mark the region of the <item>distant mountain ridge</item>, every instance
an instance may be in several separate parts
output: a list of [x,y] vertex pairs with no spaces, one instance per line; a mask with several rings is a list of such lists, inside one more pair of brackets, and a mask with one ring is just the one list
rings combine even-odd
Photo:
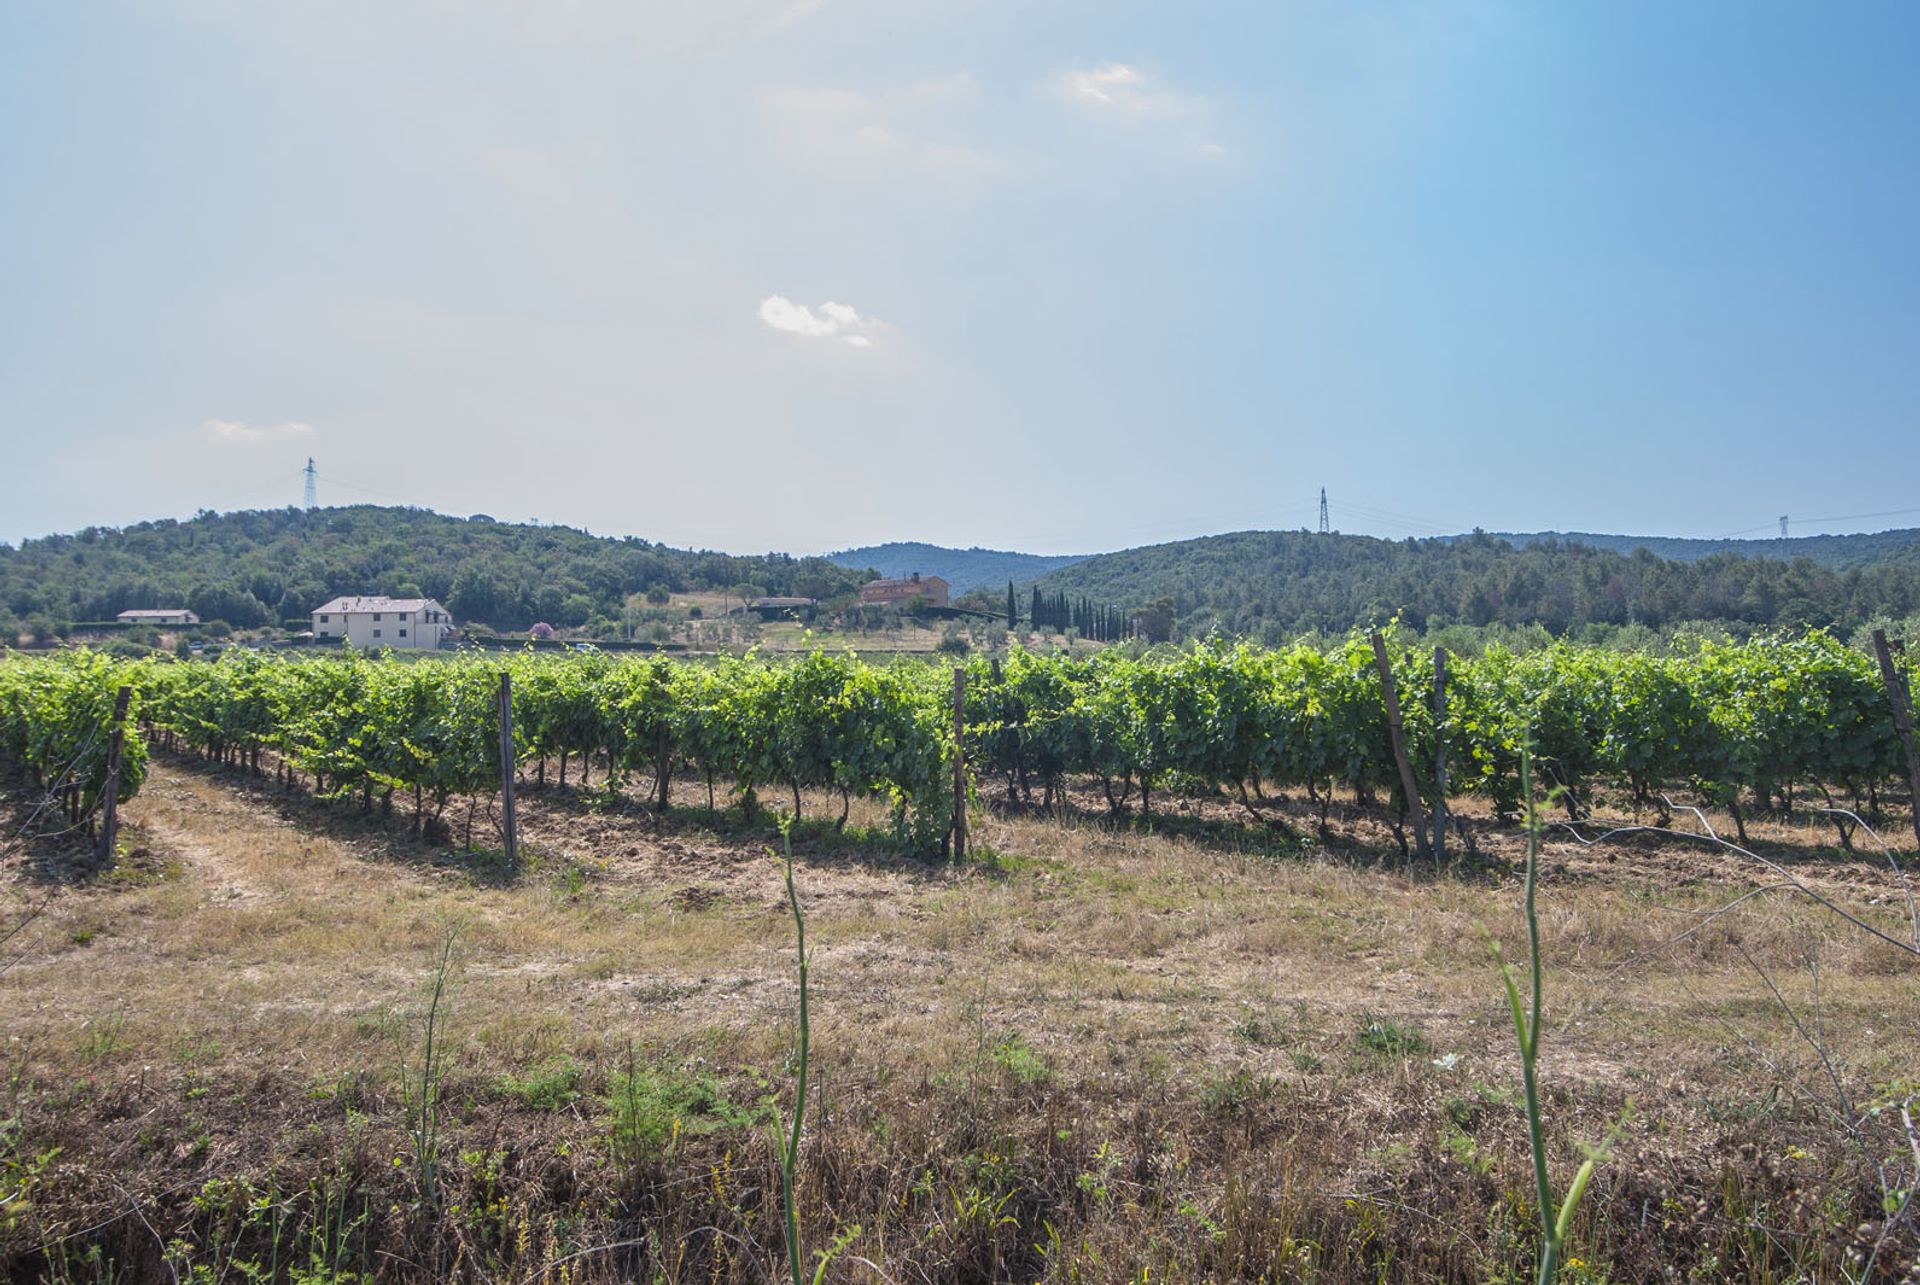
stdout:
[[894,542],[826,554],[828,561],[855,570],[871,568],[888,577],[905,577],[915,572],[943,577],[956,595],[977,587],[1002,588],[1009,582],[1025,582],[1086,560],[1089,555],[1038,555],[973,547],[966,549],[947,548],[920,542]]
[[[1866,565],[1920,549],[1920,527],[1863,534],[1801,536],[1782,539],[1724,539],[1618,535],[1582,532],[1492,533],[1494,537],[1520,547],[1549,540],[1630,554],[1643,547],[1656,556],[1673,561],[1692,562],[1718,554],[1786,560],[1805,558],[1821,566],[1839,569]],[[1443,537],[1453,541],[1464,537]]]
[[1745,627],[1830,625],[1849,631],[1872,622],[1920,617],[1920,529],[1775,540],[1710,540],[1575,533],[1471,534],[1410,541],[1296,531],[1244,531],[1090,556],[1048,555],[895,541],[813,558],[687,550],[553,526],[525,526],[402,508],[353,506],[315,511],[258,510],[85,530],[0,546],[0,638],[17,626],[108,620],[125,609],[182,606],[242,629],[299,618],[340,592],[438,598],[461,619],[518,629],[540,619],[560,627],[617,628],[636,595],[708,590],[849,600],[870,575],[939,575],[959,593],[980,589],[997,600],[1011,580],[1026,603],[1031,587],[1127,612],[1170,599],[1184,637],[1216,629],[1256,639],[1285,640],[1310,629],[1335,632],[1396,617],[1416,626],[1541,625],[1555,634],[1587,628],[1708,622]]
[[[1163,598],[1171,603],[1181,635],[1195,637],[1213,630],[1275,643],[1312,631],[1336,632],[1397,617],[1417,628],[1463,625],[1542,626],[1556,635],[1588,628],[1712,623],[1749,628],[1834,626],[1849,631],[1877,618],[1898,620],[1920,612],[1920,544],[1888,542],[1879,558],[1849,566],[1822,565],[1807,558],[1751,557],[1716,548],[1693,560],[1640,556],[1572,538],[1511,539],[1484,533],[1412,541],[1294,531],[1242,531],[1094,556],[1048,573],[1035,583],[1041,591],[1133,610]],[[1646,542],[1619,536],[1628,551]]]

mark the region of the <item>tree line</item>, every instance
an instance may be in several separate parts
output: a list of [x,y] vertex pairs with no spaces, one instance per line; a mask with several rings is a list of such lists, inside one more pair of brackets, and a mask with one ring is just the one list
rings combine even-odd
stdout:
[[[1058,633],[1075,632],[1081,637],[1100,642],[1116,642],[1134,635],[1133,622],[1118,607],[1096,603],[1085,597],[1072,597],[1064,592],[1043,593],[1037,586],[1031,589],[1026,619],[1035,631],[1041,633]],[[1018,625],[1017,599],[1014,585],[1009,581],[1007,593],[1007,611],[1010,627]]]

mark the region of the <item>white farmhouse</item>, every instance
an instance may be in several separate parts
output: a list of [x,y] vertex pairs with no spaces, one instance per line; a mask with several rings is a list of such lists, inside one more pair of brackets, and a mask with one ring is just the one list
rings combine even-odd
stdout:
[[342,640],[359,649],[437,649],[454,625],[446,609],[434,599],[412,598],[403,599],[380,596],[340,596],[313,611],[313,633],[317,643],[336,643]]
[[119,612],[116,618],[119,622],[131,625],[145,624],[154,625],[182,625],[199,623],[199,617],[191,610],[184,608],[161,608],[157,609],[133,609]]

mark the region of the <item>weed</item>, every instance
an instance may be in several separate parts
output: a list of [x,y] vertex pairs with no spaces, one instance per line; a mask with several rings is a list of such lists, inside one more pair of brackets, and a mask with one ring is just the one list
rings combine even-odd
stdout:
[[558,1058],[534,1067],[523,1078],[505,1074],[496,1080],[495,1086],[502,1094],[516,1099],[534,1110],[559,1111],[580,1097],[580,1087],[583,1071],[579,1064],[568,1058]]
[[1504,959],[1496,942],[1491,947],[1504,983],[1522,1060],[1523,1082],[1541,1235],[1537,1275],[1538,1285],[1553,1285],[1559,1276],[1563,1246],[1574,1213],[1594,1170],[1598,1155],[1590,1155],[1578,1170],[1563,1203],[1556,1204],[1548,1173],[1536,1069],[1541,1024],[1543,975],[1536,901],[1538,857],[1541,827],[1531,777],[1531,745],[1523,741],[1520,770],[1527,836],[1525,913],[1528,935],[1531,988],[1531,1006],[1524,1006],[1514,972]]
[[203,1033],[183,1037],[176,1042],[173,1049],[176,1059],[184,1066],[191,1067],[207,1065],[217,1060],[223,1050],[222,1042],[211,1036]]
[[1362,1015],[1362,1023],[1353,1040],[1355,1048],[1363,1053],[1386,1059],[1402,1059],[1422,1056],[1430,1051],[1429,1042],[1415,1026],[1372,1015]]
[[1520,1095],[1509,1088],[1477,1082],[1472,1086],[1471,1094],[1449,1093],[1443,1101],[1443,1110],[1450,1124],[1462,1131],[1470,1134],[1474,1132],[1490,1109],[1515,1107],[1521,1103]]
[[126,1018],[120,1014],[112,1014],[88,1025],[80,1042],[78,1052],[84,1061],[97,1064],[111,1056],[119,1047],[125,1032]]
[[1286,1041],[1286,1030],[1280,1022],[1249,1010],[1242,1019],[1232,1027],[1232,1034],[1245,1043],[1260,1048],[1274,1048]]
[[1253,1108],[1270,1100],[1277,1090],[1278,1084],[1271,1076],[1257,1075],[1244,1067],[1209,1082],[1202,1091],[1202,1105],[1208,1115],[1223,1119],[1238,1119],[1249,1113]]
[[310,1100],[332,1102],[349,1111],[365,1104],[367,1096],[366,1073],[352,1069],[344,1069],[339,1071],[317,1075],[306,1093]]
[[389,1007],[384,1007],[363,1012],[355,1016],[353,1024],[354,1033],[364,1038],[379,1040],[393,1039],[405,1029],[405,1017],[399,1010]]
[[1075,1176],[1078,1189],[1096,1203],[1104,1205],[1109,1196],[1109,1184],[1120,1163],[1110,1140],[1103,1140],[1095,1152],[1089,1168],[1081,1171]]
[[1019,1082],[1026,1084],[1042,1083],[1051,1078],[1053,1071],[1046,1059],[1016,1034],[1009,1036],[994,1047],[992,1054],[993,1061]]
[[423,1204],[437,1203],[437,1183],[440,1155],[441,1090],[444,1073],[445,1053],[439,1042],[441,1014],[452,966],[456,934],[450,931],[445,937],[433,977],[423,1035],[422,1055],[417,1072],[409,1070],[403,1077],[403,1089],[406,1099],[408,1132],[412,1148],[418,1191]]
[[1482,1177],[1490,1175],[1493,1168],[1493,1160],[1483,1153],[1474,1137],[1460,1125],[1450,1120],[1442,1136],[1442,1143],[1446,1150],[1465,1166]]
[[9,1231],[21,1217],[32,1210],[35,1190],[59,1154],[59,1147],[30,1152],[22,1148],[22,1129],[17,1119],[0,1120],[0,1231]]
[[[810,1041],[808,974],[810,963],[805,944],[805,923],[793,876],[791,821],[782,823],[781,831],[784,859],[784,881],[796,928],[796,951],[798,959],[798,1027],[796,1100],[790,1130],[783,1138],[777,1128],[774,1136],[780,1149],[782,1202],[792,1285],[802,1285],[802,1257],[796,1213],[795,1175],[804,1120]],[[827,1263],[822,1260],[819,1274],[824,1275]]]
[[733,1103],[718,1078],[703,1070],[678,1069],[646,1064],[629,1048],[625,1067],[613,1075],[605,1100],[612,1118],[612,1139],[616,1161],[630,1169],[671,1155],[682,1136],[751,1125],[760,1117],[756,1110]]

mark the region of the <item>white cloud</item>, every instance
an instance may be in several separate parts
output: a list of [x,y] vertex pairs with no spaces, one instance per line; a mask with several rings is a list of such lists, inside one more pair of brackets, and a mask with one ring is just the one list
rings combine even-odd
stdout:
[[1204,105],[1198,98],[1160,85],[1155,79],[1132,65],[1114,62],[1088,70],[1067,71],[1058,80],[1057,87],[1070,101],[1098,110],[1138,120],[1164,120],[1190,117],[1200,113]]
[[1218,124],[1214,101],[1206,97],[1169,86],[1159,77],[1130,64],[1110,61],[1090,69],[1068,70],[1055,78],[1051,87],[1060,98],[1089,116],[1124,126],[1158,130],[1178,155],[1212,163],[1226,156],[1229,150],[1212,136]]
[[291,421],[273,425],[252,425],[242,422],[210,419],[203,422],[203,431],[210,440],[220,443],[252,443],[270,440],[280,440],[305,436],[313,431],[309,423]]
[[829,301],[814,309],[776,294],[764,299],[758,309],[759,320],[774,329],[811,338],[836,339],[859,349],[873,346],[875,336],[886,328],[884,323],[870,317],[863,317],[851,306]]
[[777,160],[797,172],[838,179],[904,175],[927,179],[966,194],[977,194],[1007,173],[1005,160],[964,140],[967,120],[979,105],[980,90],[971,76],[963,73],[871,94],[845,89],[785,89],[762,97],[763,117]]

